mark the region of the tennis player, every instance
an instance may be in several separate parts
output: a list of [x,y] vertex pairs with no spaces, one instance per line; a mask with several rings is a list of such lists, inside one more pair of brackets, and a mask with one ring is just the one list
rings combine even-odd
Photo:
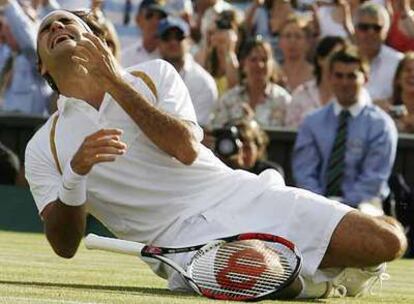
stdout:
[[[319,297],[332,295],[339,285],[348,296],[364,293],[385,270],[383,263],[400,257],[406,248],[406,241],[399,224],[389,217],[368,217],[349,207],[304,190],[285,186],[283,180],[276,171],[266,171],[259,176],[228,168],[200,143],[203,135],[197,121],[188,91],[180,77],[172,66],[161,60],[150,61],[123,71],[114,59],[109,49],[90,29],[84,21],[72,13],[58,10],[46,16],[40,26],[37,39],[40,71],[60,94],[58,110],[32,138],[26,150],[26,174],[41,217],[44,222],[46,235],[54,251],[60,256],[67,258],[74,256],[85,230],[85,217],[88,212],[96,217],[119,238],[165,246],[182,246],[201,243],[217,238],[244,232],[260,232],[276,234],[293,241],[303,253],[302,288],[297,297]],[[155,262],[152,267],[157,274],[169,280],[169,286],[173,291],[187,287],[179,277]],[[184,267],[191,254],[183,254],[176,260]]]

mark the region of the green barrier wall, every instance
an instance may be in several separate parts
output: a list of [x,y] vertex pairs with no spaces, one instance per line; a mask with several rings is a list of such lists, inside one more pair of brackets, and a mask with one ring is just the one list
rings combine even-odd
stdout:
[[[11,186],[4,186],[0,185],[0,230],[5,230],[27,232],[43,232],[43,225],[38,214],[38,211],[29,189],[28,188]],[[98,221],[91,216],[88,216],[86,233],[93,232],[100,235],[112,236],[112,234]]]

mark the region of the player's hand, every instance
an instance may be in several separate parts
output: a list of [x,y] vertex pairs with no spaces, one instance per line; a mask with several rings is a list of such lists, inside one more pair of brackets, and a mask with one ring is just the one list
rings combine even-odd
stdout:
[[72,159],[71,163],[71,167],[74,172],[80,175],[84,175],[88,174],[94,165],[103,162],[111,162],[115,160],[118,155],[123,155],[126,151],[127,145],[120,140],[120,136],[122,135],[122,130],[116,129],[101,129],[85,138],[82,144]]
[[119,80],[122,79],[121,74],[121,68],[110,49],[103,41],[93,34],[89,33],[83,33],[82,40],[78,41],[72,57],[72,61],[80,65],[84,72],[101,84],[106,91]]

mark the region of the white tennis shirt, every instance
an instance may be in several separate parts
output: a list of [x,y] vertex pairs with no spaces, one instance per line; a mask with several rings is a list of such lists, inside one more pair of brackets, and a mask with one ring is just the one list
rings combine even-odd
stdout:
[[[185,220],[194,215],[201,214],[211,208],[224,202],[228,207],[233,204],[241,206],[245,202],[250,202],[264,190],[267,184],[256,176],[247,172],[228,168],[208,149],[200,144],[199,156],[191,166],[184,165],[155,146],[108,93],[104,99],[99,111],[83,101],[72,98],[61,98],[58,106],[59,118],[57,122],[55,140],[60,165],[63,169],[70,161],[85,137],[102,128],[119,128],[123,130],[122,140],[128,145],[126,154],[118,157],[115,162],[96,164],[87,177],[87,210],[103,223],[119,238],[164,245],[179,245],[174,243],[175,234]],[[156,85],[158,98],[155,97],[147,85],[140,79],[126,72],[124,77],[156,107],[178,118],[192,122],[199,142],[202,138],[202,131],[197,125],[194,111],[188,91],[180,76],[172,66],[163,60],[153,60],[128,69],[144,71]],[[26,150],[26,176],[40,213],[47,204],[57,199],[61,177],[54,162],[50,146],[50,131],[53,117],[31,138]]]

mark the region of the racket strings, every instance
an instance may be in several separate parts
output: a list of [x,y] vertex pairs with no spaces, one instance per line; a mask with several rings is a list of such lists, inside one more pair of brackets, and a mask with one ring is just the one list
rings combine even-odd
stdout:
[[224,296],[227,298],[246,298],[257,297],[268,292],[276,289],[290,278],[294,271],[297,261],[295,253],[283,245],[276,243],[265,242],[254,240],[246,240],[231,243],[227,243],[220,246],[213,247],[206,250],[194,260],[192,262],[189,269],[192,277],[204,292],[217,297]]

